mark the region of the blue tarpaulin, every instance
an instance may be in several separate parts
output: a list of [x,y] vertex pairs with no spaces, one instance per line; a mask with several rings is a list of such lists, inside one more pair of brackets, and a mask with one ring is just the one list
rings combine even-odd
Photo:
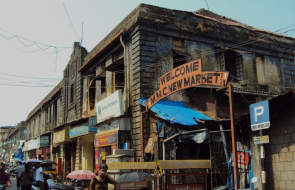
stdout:
[[[183,125],[189,126],[198,125],[193,118],[195,117],[198,120],[213,120],[209,117],[203,114],[188,107],[181,101],[159,101],[150,109],[154,112],[161,118],[168,121],[173,124],[176,123]],[[144,107],[146,99],[139,99],[140,102]]]

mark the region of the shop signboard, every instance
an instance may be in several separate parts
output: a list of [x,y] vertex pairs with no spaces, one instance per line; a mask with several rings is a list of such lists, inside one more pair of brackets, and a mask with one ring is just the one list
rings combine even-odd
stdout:
[[108,96],[104,99],[96,103],[97,117],[97,123],[99,123],[109,119],[112,118],[120,116],[124,114],[123,109],[122,94],[122,90],[120,89]]
[[48,147],[49,145],[49,136],[41,136],[37,137],[37,145],[38,149],[40,147]]
[[118,190],[141,190],[143,188],[147,188],[148,190],[148,181],[142,181],[140,182],[131,182],[119,183],[117,184],[115,189]]
[[221,72],[217,71],[208,71],[206,72],[202,71],[202,66],[201,59],[200,59],[182,65],[177,67],[161,76],[159,81],[160,83],[160,89],[149,98],[145,101],[146,108],[149,109],[160,100],[180,90],[196,86],[202,85],[217,86],[221,86],[226,84],[228,79],[229,72],[223,71]]
[[42,155],[42,148],[37,148],[36,151],[37,156],[38,155]]
[[204,184],[177,184],[173,185],[168,185],[168,190],[183,190],[181,189],[186,190],[204,190]]
[[48,155],[44,155],[43,158],[45,160],[50,160],[50,156]]
[[257,102],[259,103],[250,104],[249,109],[250,109],[250,113],[251,127],[252,131],[260,130],[262,129],[266,129],[270,127],[269,107],[269,102],[266,100],[267,101]]
[[95,126],[97,119],[95,118],[89,118],[89,120],[88,121],[81,124],[78,124],[70,127],[69,133],[69,137],[72,138],[79,136],[85,135],[91,133],[96,133],[97,131],[97,127],[95,127]]
[[131,127],[129,126],[132,126],[131,119],[129,118],[119,118],[117,119],[112,121],[112,122],[104,124],[99,125],[97,128],[97,134],[101,134],[113,132],[120,130],[131,130]]
[[33,140],[29,140],[28,146],[28,150],[32,150],[37,148],[37,139],[31,139]]
[[56,144],[65,142],[69,142],[70,141],[69,136],[69,125],[64,126],[66,127],[62,127],[54,130],[53,139],[53,143]]
[[44,147],[43,150],[43,154],[50,154],[50,147]]
[[96,147],[107,146],[107,145],[111,145],[115,143],[117,143],[117,135],[115,131],[115,133],[113,132],[111,133],[109,133],[98,135],[95,136],[95,142],[94,142]]
[[24,151],[28,151],[28,149],[29,141],[26,141],[24,147]]

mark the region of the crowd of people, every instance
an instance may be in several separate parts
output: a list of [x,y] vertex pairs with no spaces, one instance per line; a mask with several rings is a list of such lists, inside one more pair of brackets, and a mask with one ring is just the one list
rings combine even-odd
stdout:
[[[44,190],[49,189],[46,187],[48,187],[44,178],[44,176],[49,175],[43,172],[43,168],[41,163],[36,164],[34,169],[30,169],[30,164],[28,163],[22,164],[24,163],[20,163],[17,167],[16,171],[17,175],[17,190],[27,190],[31,190],[33,181],[36,181],[37,185],[39,186],[40,190]],[[107,174],[108,167],[107,164],[103,163],[99,166],[99,171],[97,172],[97,176],[90,181],[88,189],[91,190],[108,190],[108,184],[110,183],[115,185],[117,182],[116,180]],[[6,185],[11,188],[11,183],[10,176],[9,174],[5,172],[5,163],[0,163],[0,185]],[[143,188],[142,190],[147,190]]]

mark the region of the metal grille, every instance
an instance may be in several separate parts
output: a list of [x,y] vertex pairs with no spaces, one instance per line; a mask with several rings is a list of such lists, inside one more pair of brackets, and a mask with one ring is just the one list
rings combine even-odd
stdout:
[[[281,58],[281,63],[283,68],[284,80],[284,86],[287,87],[288,87],[292,88],[294,86],[295,82],[295,75],[294,62],[292,60],[282,59]],[[285,90],[287,90],[286,88]]]
[[244,80],[243,65],[243,59],[241,55],[237,55],[235,59],[236,72],[236,76],[238,79],[239,80]]

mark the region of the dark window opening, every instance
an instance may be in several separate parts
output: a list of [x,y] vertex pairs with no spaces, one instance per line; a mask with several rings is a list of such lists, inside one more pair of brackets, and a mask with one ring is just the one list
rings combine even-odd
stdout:
[[172,53],[174,53],[173,60],[173,68],[175,68],[188,62],[186,56],[178,54],[174,52]]
[[70,103],[73,103],[74,101],[74,85],[73,83],[70,87]]
[[125,77],[124,72],[118,72],[120,73],[115,73],[115,91],[120,90],[118,89],[122,89],[123,92],[124,88],[125,82]]
[[95,81],[93,81],[89,88],[89,104],[90,110],[93,110],[95,107],[95,102],[96,104],[95,99],[96,96],[95,91],[96,93],[95,88]]
[[243,80],[244,80],[243,62],[243,56],[236,52],[231,50],[227,50],[223,52],[224,54],[225,70],[230,72],[228,80],[231,81],[237,82]]
[[57,107],[57,102],[58,100],[54,102],[54,108],[53,113],[54,111],[53,115],[54,113],[54,126],[52,127],[56,127],[57,125],[57,110],[58,112]]

